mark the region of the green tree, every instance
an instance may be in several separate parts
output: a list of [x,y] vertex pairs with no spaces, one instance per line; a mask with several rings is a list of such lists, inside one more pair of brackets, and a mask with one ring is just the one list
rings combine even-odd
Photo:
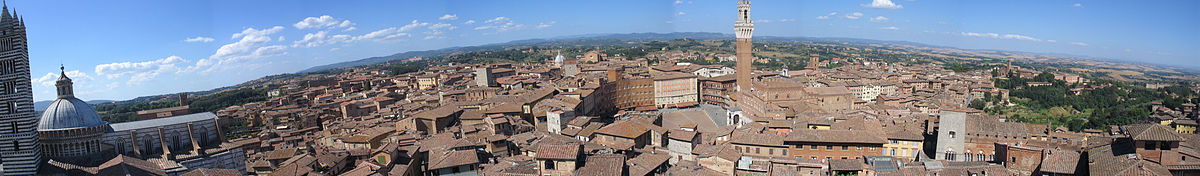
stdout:
[[970,102],[969,107],[980,110],[983,110],[986,106],[986,102],[981,99],[975,99]]

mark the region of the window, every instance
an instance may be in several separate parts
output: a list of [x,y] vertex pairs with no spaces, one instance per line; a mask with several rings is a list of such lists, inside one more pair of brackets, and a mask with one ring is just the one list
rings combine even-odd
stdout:
[[1155,150],[1157,148],[1156,144],[1158,143],[1151,141],[1146,141],[1148,142],[1144,142],[1144,149],[1147,150]]
[[826,150],[832,151],[833,150],[833,146],[831,144],[830,146],[826,146]]
[[891,156],[895,156],[897,154],[895,149],[891,149],[891,153],[890,154]]
[[756,154],[760,154],[761,153],[761,149],[760,151],[761,148],[754,148],[755,150],[754,154],[755,153]]
[[17,122],[10,122],[11,130],[12,133],[17,133],[18,131],[17,132],[18,127],[17,126]]
[[814,145],[810,146],[810,149],[813,150],[817,150],[818,148],[818,146],[817,145]]
[[[544,160],[545,170],[555,170],[555,166],[554,162],[550,160],[546,160],[545,162]],[[455,172],[457,172],[456,170]]]
[[787,154],[788,152],[788,150],[787,149],[783,149],[781,154],[785,156],[789,154]]
[[950,132],[948,133],[950,138],[955,138],[956,132],[952,131],[948,131]]
[[769,150],[769,155],[774,155],[774,149],[769,149],[768,152]]
[[849,147],[847,146],[841,146],[841,149],[844,151],[848,151],[849,149]]

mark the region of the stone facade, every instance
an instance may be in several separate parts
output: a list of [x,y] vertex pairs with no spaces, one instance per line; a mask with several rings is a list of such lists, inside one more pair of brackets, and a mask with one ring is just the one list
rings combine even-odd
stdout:
[[6,76],[0,77],[0,108],[0,138],[4,143],[0,145],[0,168],[4,175],[35,175],[41,161],[41,149],[39,145],[38,136],[35,129],[38,125],[38,118],[34,110],[32,96],[32,84],[30,76],[29,57],[27,46],[25,27],[23,21],[14,17],[15,13],[11,15],[5,5],[0,13],[0,31],[4,31],[0,36],[0,73]]

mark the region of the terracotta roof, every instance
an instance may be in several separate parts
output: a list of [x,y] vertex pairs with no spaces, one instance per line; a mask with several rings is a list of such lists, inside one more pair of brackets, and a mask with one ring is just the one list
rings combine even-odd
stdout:
[[629,175],[647,175],[655,169],[667,163],[667,161],[672,157],[664,153],[643,153],[639,155],[626,161],[629,169]]
[[661,73],[654,74],[653,73],[652,78],[657,81],[658,80],[668,80],[677,79],[694,78],[697,76],[695,75],[686,73],[678,72],[659,72]]
[[151,162],[123,155],[119,155],[98,166],[98,175],[152,175],[167,176],[166,172],[159,166]]
[[580,146],[576,144],[557,145],[543,144],[538,147],[535,158],[540,159],[545,159],[568,160],[575,160],[579,157]]
[[684,141],[689,141],[689,142],[698,134],[694,131],[690,131],[675,129],[670,129],[668,133],[668,137],[671,139],[679,140]]
[[595,132],[598,133],[610,135],[627,138],[636,138],[644,134],[650,130],[649,128],[632,120],[623,120],[608,125],[603,127]]
[[1080,157],[1080,153],[1072,151],[1066,150],[1048,150],[1044,152],[1044,157],[1041,163],[1041,171],[1045,172],[1063,174],[1074,174],[1079,164]]
[[694,146],[692,153],[699,155],[698,158],[702,157],[715,156],[727,160],[736,162],[742,156],[740,152],[735,150],[728,142],[720,145],[699,144]]
[[297,150],[296,148],[283,148],[285,149],[280,149],[272,151],[273,152],[268,153],[265,159],[270,160],[275,160],[288,159],[294,157],[292,156],[296,156]]
[[423,111],[414,115],[415,118],[430,119],[445,118],[453,115],[463,110],[459,107],[453,106],[442,106],[437,108]]
[[865,164],[862,159],[833,159],[829,160],[829,170],[838,171],[859,171],[864,170]]
[[1182,141],[1185,139],[1174,130],[1164,126],[1155,124],[1134,124],[1132,125],[1125,126],[1125,129],[1130,136],[1135,140],[1148,141]]
[[183,176],[239,176],[243,175],[243,172],[238,170],[230,169],[208,168],[199,168],[181,175]]
[[[446,152],[442,155],[437,155],[431,154],[431,156],[441,156],[439,157],[430,157],[433,159],[437,159],[436,162],[433,162],[428,166],[430,170],[466,165],[479,163],[477,153],[473,150],[460,150],[456,151],[452,151]],[[439,151],[431,151],[431,153],[436,152],[441,152]]]
[[767,134],[751,132],[739,131],[735,131],[732,137],[730,142],[738,144],[744,144],[764,146],[784,146],[784,137],[774,134]]
[[625,156],[618,154],[600,154],[588,157],[586,159],[585,165],[577,170],[577,176],[620,176],[624,173],[625,160]]
[[786,137],[785,141],[790,142],[804,142],[827,143],[858,143],[879,144],[883,144],[887,142],[886,139],[878,134],[873,133],[866,130],[822,130],[800,129],[792,132]]

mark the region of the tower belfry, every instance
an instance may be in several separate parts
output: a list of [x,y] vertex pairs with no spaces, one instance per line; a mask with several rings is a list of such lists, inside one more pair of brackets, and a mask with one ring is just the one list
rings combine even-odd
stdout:
[[39,124],[39,119],[34,111],[30,75],[26,33],[23,23],[16,17],[15,10],[12,14],[4,3],[0,8],[0,42],[0,53],[6,53],[0,57],[0,73],[4,73],[0,78],[0,175],[35,175],[42,160],[42,152],[38,138],[37,128]]
[[749,0],[739,0],[737,4],[737,13],[738,17],[735,23],[736,47],[736,55],[737,59],[735,68],[736,70],[736,81],[738,90],[749,90],[751,86],[751,74],[754,70],[752,64],[755,59],[752,53],[752,48],[753,48],[751,40],[754,28],[753,22],[750,18],[750,6],[751,4]]

